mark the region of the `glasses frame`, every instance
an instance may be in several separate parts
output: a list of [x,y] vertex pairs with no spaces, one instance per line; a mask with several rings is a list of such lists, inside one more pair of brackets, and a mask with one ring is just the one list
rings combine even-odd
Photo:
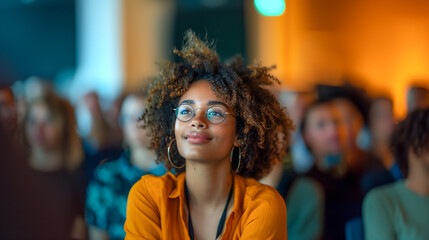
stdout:
[[[225,110],[224,107],[223,107],[219,105],[214,105],[216,106],[211,106],[205,110],[205,116],[208,121],[209,122],[214,125],[218,125],[224,122],[227,116],[230,115],[234,117],[235,117],[235,115]],[[178,107],[173,109],[175,111],[175,115],[176,119],[182,122],[188,122],[195,118],[196,114],[196,111],[199,109],[203,109],[201,108],[194,108],[192,105],[188,104],[182,104]],[[218,107],[224,110],[225,114],[224,118],[221,122],[217,123],[215,123],[211,122],[207,115],[209,110],[214,107]],[[193,115],[192,116],[189,120],[185,121],[179,119],[177,115],[178,114],[177,111],[181,106],[187,106],[191,107],[193,111]]]

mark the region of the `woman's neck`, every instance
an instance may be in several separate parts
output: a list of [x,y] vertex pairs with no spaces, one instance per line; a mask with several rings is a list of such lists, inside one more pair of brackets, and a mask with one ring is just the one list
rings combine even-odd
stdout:
[[190,205],[197,209],[213,209],[219,207],[219,205],[224,205],[227,200],[228,195],[233,183],[233,175],[231,172],[231,167],[229,157],[222,161],[215,163],[205,163],[187,160],[186,163],[186,175],[185,179],[189,193],[190,199]]
[[48,151],[38,148],[33,148],[30,156],[29,163],[32,168],[39,171],[46,172],[52,172],[60,170],[63,168],[65,159],[63,159],[64,157],[61,150],[54,150]]
[[150,150],[145,147],[135,147],[130,149],[130,161],[132,165],[136,167],[145,171],[149,171],[153,165],[156,159],[156,154],[152,151]]
[[407,187],[412,191],[420,195],[427,196],[429,196],[429,170],[423,166],[419,166],[411,167],[410,165],[409,173],[406,182]]
[[393,165],[394,164],[394,160],[392,154],[389,149],[389,145],[385,142],[379,141],[378,142],[374,142],[374,143],[372,146],[372,151],[381,161],[383,165],[386,169],[390,169]]

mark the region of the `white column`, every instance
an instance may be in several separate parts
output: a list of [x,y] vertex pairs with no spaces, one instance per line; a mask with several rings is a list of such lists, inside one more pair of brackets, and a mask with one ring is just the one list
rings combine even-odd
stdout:
[[107,100],[111,100],[119,96],[122,90],[124,73],[122,43],[123,36],[122,25],[122,0],[76,0],[77,35],[77,67],[73,85],[71,91],[71,98],[75,102],[85,93],[89,91],[96,91],[100,97]]

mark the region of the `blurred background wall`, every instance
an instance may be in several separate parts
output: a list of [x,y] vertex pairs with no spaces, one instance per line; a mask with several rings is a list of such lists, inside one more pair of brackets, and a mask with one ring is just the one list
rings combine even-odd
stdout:
[[355,85],[363,87],[372,95],[384,94],[392,96],[395,103],[395,114],[401,118],[406,112],[405,101],[406,87],[412,83],[429,86],[429,70],[429,2],[421,0],[397,1],[380,0],[376,1],[324,0],[292,0],[282,1],[286,7],[280,16],[264,16],[255,7],[256,0],[118,0],[2,0],[0,4],[0,73],[2,82],[9,83],[35,75],[71,86],[75,97],[84,92],[95,89],[104,98],[116,98],[121,92],[137,88],[143,79],[156,71],[155,60],[175,58],[171,53],[174,46],[180,47],[184,30],[190,28],[214,41],[223,60],[239,52],[250,62],[256,60],[277,65],[276,74],[282,81],[282,88],[292,90],[308,90],[316,83],[338,85],[346,79]]
[[342,0],[287,0],[285,13],[277,17],[268,17],[258,14],[250,0],[246,6],[248,29],[251,33],[249,48],[249,56],[256,58],[265,63],[274,63],[278,65],[277,75],[281,78],[285,87],[293,89],[307,89],[315,83],[340,84],[345,78],[354,84],[363,87],[372,95],[387,94],[393,97],[395,104],[395,112],[397,116],[404,116],[406,109],[405,102],[407,86],[412,83],[420,84],[425,86],[429,86],[429,25],[429,2],[420,0],[402,1],[392,1],[384,0],[376,1],[364,0],[360,1]]

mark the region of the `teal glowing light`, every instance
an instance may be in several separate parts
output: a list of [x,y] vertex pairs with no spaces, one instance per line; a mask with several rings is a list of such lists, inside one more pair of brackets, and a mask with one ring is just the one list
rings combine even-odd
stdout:
[[265,16],[279,16],[283,14],[285,10],[285,1],[283,0],[254,0],[254,3],[255,7],[259,13]]

